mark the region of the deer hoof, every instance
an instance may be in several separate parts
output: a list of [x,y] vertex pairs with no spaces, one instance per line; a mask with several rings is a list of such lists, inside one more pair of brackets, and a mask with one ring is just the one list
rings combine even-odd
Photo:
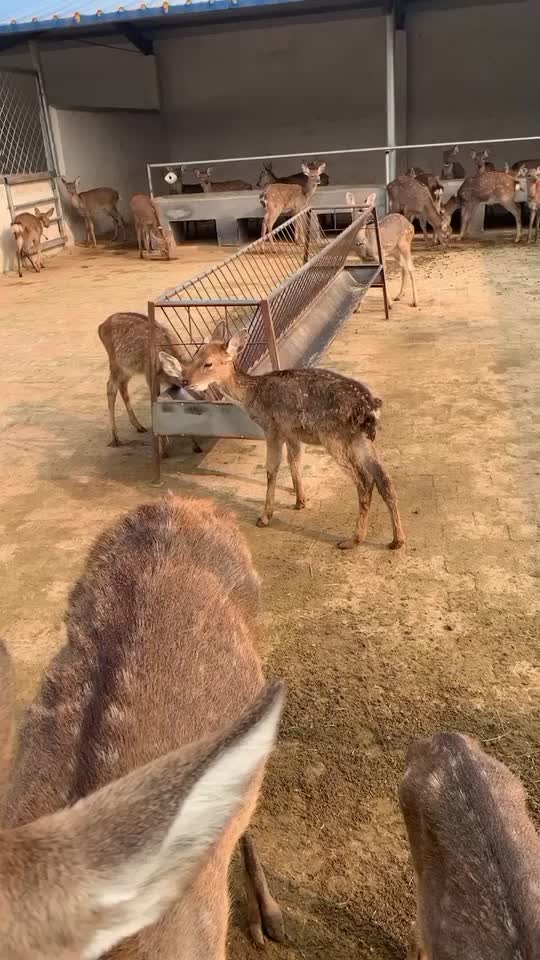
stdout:
[[350,550],[354,549],[359,545],[359,541],[354,538],[349,538],[338,542],[337,546],[339,550]]
[[202,447],[200,446],[198,442],[194,441],[193,440],[192,448],[194,453],[202,453],[203,451]]
[[139,423],[136,427],[137,432],[140,433],[145,433],[147,432],[147,428],[140,424]]
[[301,510],[306,508],[306,501],[304,500],[297,500],[294,506],[295,511],[296,510]]
[[114,448],[116,448],[122,446],[122,444],[118,438],[114,438],[109,442],[108,446]]
[[395,538],[388,544],[388,548],[392,550],[396,550],[401,548],[405,544],[405,540],[402,536],[401,538]]
[[268,526],[270,522],[270,518],[265,516],[262,516],[258,518],[256,522],[256,526],[261,528],[266,527]]

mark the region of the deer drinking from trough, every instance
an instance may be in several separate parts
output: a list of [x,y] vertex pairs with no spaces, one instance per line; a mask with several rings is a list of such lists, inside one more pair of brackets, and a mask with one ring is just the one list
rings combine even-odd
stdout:
[[211,175],[212,167],[208,167],[206,171],[202,171],[198,169],[194,169],[193,173],[198,180],[204,193],[244,191],[253,189],[252,185],[240,179],[224,181],[211,181]]
[[[44,228],[49,227],[51,218],[55,211],[54,207],[44,212],[35,207],[34,214],[24,212],[17,215],[10,226],[15,240],[19,277],[22,278],[22,266],[24,257],[31,263],[35,271],[39,273],[44,264],[41,252],[41,240]],[[31,259],[34,254],[35,259]]]
[[89,245],[97,246],[95,231],[95,221],[97,214],[106,213],[113,219],[114,227],[113,242],[117,240],[120,228],[124,240],[126,235],[125,225],[121,215],[118,210],[119,193],[110,187],[100,187],[80,192],[80,176],[73,181],[67,181],[62,178],[63,183],[70,198],[71,203],[83,219],[86,231],[86,240]]
[[156,244],[162,257],[166,259],[173,259],[175,252],[175,246],[172,231],[165,231],[160,222],[158,212],[154,203],[150,197],[144,194],[134,194],[130,199],[129,204],[133,217],[136,232],[140,258],[144,258],[143,249],[149,257],[152,251],[152,243]]
[[260,197],[261,204],[266,208],[262,223],[262,238],[270,233],[279,217],[287,212],[291,217],[299,213],[308,206],[317,189],[326,166],[325,162],[318,164],[302,164],[302,171],[306,179],[304,184],[279,182],[267,184]]
[[[132,408],[127,385],[134,375],[144,375],[149,389],[151,384],[149,319],[145,314],[122,312],[110,315],[98,328],[98,334],[107,352],[110,370],[107,386],[107,397],[112,438],[109,446],[116,447],[121,445],[117,430],[115,412],[116,399],[119,391],[124,402],[129,419],[133,427],[140,433],[146,432],[146,428],[139,422]],[[156,322],[159,343],[165,345],[172,356],[178,356],[173,336],[165,326]],[[160,364],[155,374],[159,379],[169,383],[176,383],[176,378],[171,382]],[[192,444],[194,452],[203,452],[194,438]],[[163,454],[167,453],[167,442],[162,442]]]
[[[411,281],[413,307],[418,305],[414,266],[411,250],[412,242],[414,238],[414,227],[402,214],[390,213],[383,217],[379,222],[379,230],[383,259],[392,258],[399,264],[401,271],[401,288],[395,300],[400,300],[403,294],[407,278]],[[357,243],[361,256],[371,260],[378,260],[378,251],[375,226],[364,226],[359,229]],[[347,192],[345,198],[347,204],[354,208],[356,203],[353,193]],[[376,204],[376,194],[372,193],[365,201],[365,205],[370,206]],[[357,219],[360,215],[360,211],[355,211],[353,215]]]
[[404,537],[393,483],[378,457],[374,444],[379,409],[382,404],[364,384],[331,371],[317,368],[280,370],[255,376],[242,372],[237,360],[247,341],[248,333],[244,330],[229,337],[224,324],[220,322],[209,342],[203,344],[190,362],[183,361],[162,351],[159,356],[163,370],[186,388],[201,391],[216,383],[226,396],[243,406],[248,414],[264,431],[267,445],[267,490],[265,507],[256,525],[266,528],[272,519],[277,477],[285,443],[296,500],[295,509],[303,509],[306,503],[302,473],[303,443],[323,446],[352,479],[357,491],[359,506],[358,518],[353,535],[337,545],[342,549],[351,549],[365,540],[368,516],[374,485],[385,501],[391,517],[393,538],[389,546],[395,550],[403,545]]
[[434,233],[435,241],[442,245],[446,242],[449,230],[449,219],[437,210],[434,200],[428,188],[415,177],[404,173],[386,185],[392,213],[400,213],[412,222],[416,217],[419,221],[426,243],[429,243],[426,224],[430,224]]
[[466,172],[462,164],[454,159],[460,150],[457,144],[450,149],[443,151],[443,163],[441,173],[441,180],[464,179],[466,175]]
[[540,953],[540,839],[528,815],[524,787],[506,766],[484,752],[475,740],[457,733],[442,733],[413,744],[409,751],[406,770],[400,788],[400,801],[408,835],[416,881],[416,920],[409,955],[410,960],[489,960],[536,960]]
[[516,177],[514,173],[486,169],[464,179],[458,191],[458,199],[461,205],[461,228],[459,236],[460,241],[465,236],[472,216],[478,207],[483,204],[500,204],[514,216],[516,223],[516,233],[515,242],[519,243],[521,236],[521,210],[515,199],[516,185]]
[[153,957],[163,960],[224,960],[228,919],[228,867],[239,839],[244,857],[249,926],[259,945],[264,932],[278,940],[284,937],[280,908],[269,893],[264,873],[247,830],[276,734],[284,698],[282,684],[266,684],[255,648],[260,587],[248,548],[231,518],[205,500],[181,500],[171,496],[131,511],[98,537],[69,599],[66,616],[67,641],[48,665],[39,691],[23,722],[14,765],[9,756],[12,736],[13,674],[6,648],[0,644],[0,796],[6,786],[5,811],[0,830],[0,954],[4,960],[87,960]]

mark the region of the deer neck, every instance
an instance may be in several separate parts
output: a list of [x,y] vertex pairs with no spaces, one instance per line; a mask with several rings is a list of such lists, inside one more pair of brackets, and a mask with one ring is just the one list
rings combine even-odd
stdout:
[[221,391],[234,402],[245,406],[249,391],[255,382],[256,378],[244,372],[234,365],[231,370],[230,376],[224,381],[219,384]]
[[305,193],[307,200],[311,199],[315,192],[318,184],[316,180],[309,177],[305,186]]

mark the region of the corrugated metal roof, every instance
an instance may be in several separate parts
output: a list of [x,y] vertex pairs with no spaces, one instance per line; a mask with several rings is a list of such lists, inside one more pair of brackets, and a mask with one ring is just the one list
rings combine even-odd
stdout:
[[305,0],[169,0],[103,0],[39,0],[0,0],[0,33],[5,35],[55,28],[95,26],[100,23],[123,22],[182,14],[188,15],[266,6],[305,2]]

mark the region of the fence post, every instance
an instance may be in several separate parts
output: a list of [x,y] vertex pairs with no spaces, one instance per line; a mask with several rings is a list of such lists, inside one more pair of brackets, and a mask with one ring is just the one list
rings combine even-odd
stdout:
[[379,262],[381,265],[381,277],[385,314],[387,321],[390,317],[390,303],[387,288],[385,266],[380,235],[379,222],[378,214],[376,205],[374,205],[372,213],[373,213],[377,247]]
[[153,471],[153,483],[159,486],[161,479],[161,437],[154,432],[154,405],[157,400],[159,380],[156,374],[157,369],[156,350],[156,339],[155,306],[151,300],[148,304],[149,332],[149,351],[150,373],[150,404]]
[[266,340],[273,370],[280,370],[279,356],[276,343],[275,334],[270,305],[268,300],[265,299],[260,302],[261,317],[262,316]]
[[305,219],[306,223],[304,225],[304,242],[303,263],[305,264],[309,260],[310,244],[311,220],[312,212],[310,207],[305,210]]

